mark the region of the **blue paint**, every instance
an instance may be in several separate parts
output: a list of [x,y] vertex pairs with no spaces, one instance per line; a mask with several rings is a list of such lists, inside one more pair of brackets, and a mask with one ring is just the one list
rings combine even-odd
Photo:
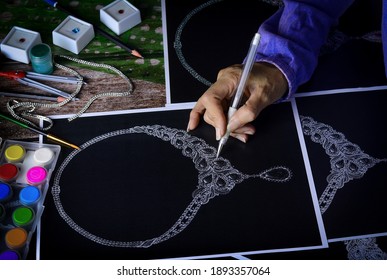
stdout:
[[22,204],[27,205],[32,205],[36,203],[40,199],[40,195],[41,197],[40,191],[37,187],[33,186],[28,186],[24,188],[23,188],[19,194],[19,199]]
[[0,182],[0,202],[8,200],[12,195],[12,191],[11,187],[7,184],[3,183]]

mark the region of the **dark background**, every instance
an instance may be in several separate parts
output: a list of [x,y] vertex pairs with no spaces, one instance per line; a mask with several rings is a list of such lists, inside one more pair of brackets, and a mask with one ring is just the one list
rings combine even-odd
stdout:
[[[49,194],[46,200],[46,209],[42,219],[41,254],[42,259],[147,259],[227,254],[237,252],[316,246],[321,245],[317,223],[290,103],[282,103],[267,109],[255,124],[260,132],[247,145],[231,139],[221,154],[242,174],[256,174],[275,166],[286,166],[292,170],[293,176],[289,182],[283,183],[268,182],[258,178],[250,178],[235,186],[230,193],[213,199],[203,206],[185,230],[173,238],[147,249],[113,248],[97,244],[75,232],[60,218]],[[91,233],[108,239],[126,241],[143,240],[159,236],[173,225],[192,199],[192,192],[196,189],[198,173],[190,159],[183,156],[180,150],[157,138],[143,134],[130,134],[106,139],[91,146],[74,157],[64,170],[60,181],[62,205],[72,219]],[[181,129],[186,126],[189,111],[184,110],[85,118],[81,118],[70,124],[65,120],[56,120],[53,132],[65,136],[74,143],[79,144],[110,131],[132,127],[137,125],[158,124]],[[204,124],[192,134],[205,140],[209,145],[216,147],[213,128]],[[66,155],[64,150],[58,166]]]
[[[182,51],[187,62],[196,72],[211,83],[215,82],[218,71],[225,67],[242,62],[247,53],[251,40],[261,24],[279,8],[260,1],[245,1],[225,0],[207,7],[195,14],[185,26],[181,35]],[[386,84],[383,60],[382,46],[381,42],[372,42],[362,38],[365,34],[381,30],[381,1],[358,0],[350,7],[341,18],[337,26],[333,28],[330,38],[333,47],[323,47],[317,68],[310,80],[299,88],[298,92],[306,92],[320,90],[343,88],[377,86]],[[191,11],[207,1],[182,1],[166,0],[168,55],[170,82],[170,103],[194,102],[201,96],[208,86],[197,80],[183,67],[177,56],[173,45],[177,29],[187,14]],[[338,33],[343,40],[334,40]]]

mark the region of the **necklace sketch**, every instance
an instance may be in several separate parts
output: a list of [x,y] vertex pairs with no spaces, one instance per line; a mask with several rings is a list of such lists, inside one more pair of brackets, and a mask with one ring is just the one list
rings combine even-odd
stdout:
[[363,152],[358,145],[352,143],[346,139],[344,134],[336,131],[331,126],[317,122],[310,117],[300,116],[303,133],[310,136],[313,142],[321,144],[327,154],[330,158],[330,163],[331,169],[330,173],[327,177],[328,184],[319,199],[319,203],[322,215],[326,211],[332,202],[336,192],[344,186],[348,182],[354,179],[362,178],[368,169],[381,162],[387,162],[387,159],[376,159]]
[[[222,2],[224,0],[211,0],[200,5],[187,14],[176,30],[174,43],[173,45],[178,59],[182,65],[193,77],[195,79],[207,86],[211,86],[212,82],[209,81],[205,78],[200,75],[187,61],[183,53],[183,44],[181,40],[181,36],[185,27],[192,17],[203,10],[212,5]],[[283,6],[282,0],[260,0],[270,5],[279,7]]]
[[[250,178],[258,178],[273,182],[285,182],[290,180],[292,174],[289,168],[281,166],[273,167],[256,174],[250,175],[244,174],[234,168],[228,160],[221,157],[216,158],[216,149],[210,146],[203,140],[197,137],[192,136],[185,131],[158,125],[150,126],[138,126],[131,128],[110,132],[94,138],[88,141],[82,145],[80,150],[75,150],[68,155],[59,168],[54,179],[52,190],[53,199],[58,212],[70,227],[83,236],[95,242],[106,246],[119,247],[146,248],[165,241],[175,236],[183,231],[192,221],[202,205],[206,204],[214,197],[227,194],[239,183]],[[171,144],[176,148],[182,150],[182,154],[186,157],[191,158],[198,172],[198,187],[192,192],[193,199],[172,227],[164,233],[157,237],[141,241],[116,241],[103,238],[89,232],[77,224],[66,212],[62,205],[60,194],[60,182],[62,174],[69,162],[75,158],[81,152],[96,143],[114,137],[128,134],[144,134],[158,138]]]
[[183,67],[197,80],[207,86],[211,86],[213,84],[195,71],[188,63],[185,58],[182,50],[183,46],[182,42],[181,41],[181,35],[185,26],[193,16],[207,7],[219,2],[224,1],[222,0],[211,0],[194,9],[189,13],[186,16],[178,27],[175,34],[174,48],[176,52],[176,54]]

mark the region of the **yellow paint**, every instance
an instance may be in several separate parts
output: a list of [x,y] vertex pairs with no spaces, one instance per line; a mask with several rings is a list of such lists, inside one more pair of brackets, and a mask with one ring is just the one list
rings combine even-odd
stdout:
[[10,162],[18,162],[22,160],[23,160],[24,156],[25,156],[26,152],[23,146],[16,144],[8,147],[5,151],[5,156],[7,161]]

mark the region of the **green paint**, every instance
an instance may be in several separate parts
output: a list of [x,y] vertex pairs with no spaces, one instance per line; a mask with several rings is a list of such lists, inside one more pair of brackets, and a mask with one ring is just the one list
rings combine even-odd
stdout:
[[34,217],[34,213],[32,209],[28,207],[20,207],[16,209],[15,209],[12,215],[12,217],[13,221],[16,226],[23,226],[27,225],[32,221]]

